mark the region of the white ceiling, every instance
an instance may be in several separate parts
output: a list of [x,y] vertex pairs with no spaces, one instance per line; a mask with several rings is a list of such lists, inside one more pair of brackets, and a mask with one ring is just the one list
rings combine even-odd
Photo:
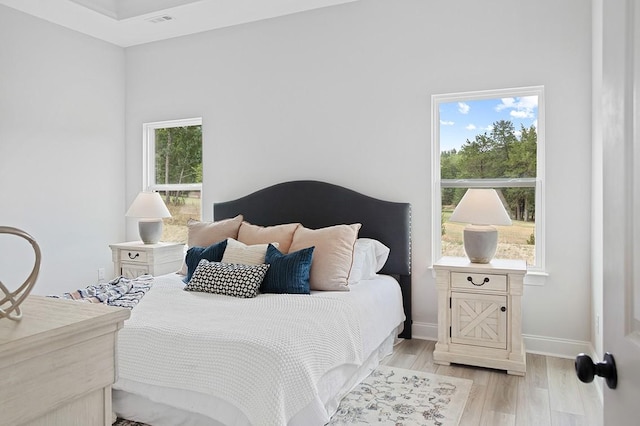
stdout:
[[120,46],[125,47],[265,19],[350,2],[358,0],[0,0],[1,4]]

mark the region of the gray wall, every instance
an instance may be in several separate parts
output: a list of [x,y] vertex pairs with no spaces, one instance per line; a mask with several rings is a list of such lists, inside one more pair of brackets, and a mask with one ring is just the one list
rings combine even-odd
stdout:
[[[124,197],[125,180],[124,121],[125,57],[122,49],[0,5],[0,225],[22,228],[36,239],[43,251],[41,273],[33,293],[52,294],[67,291],[95,283],[97,279],[97,268],[104,267],[109,276],[113,270],[108,244],[124,239]],[[22,283],[33,265],[33,253],[24,239],[0,236],[0,280],[14,290]]]
[[[582,0],[546,0],[531,2],[507,0],[435,0],[367,0],[126,49],[126,202],[131,202],[141,187],[141,127],[143,122],[203,116],[204,152],[204,207],[275,183],[292,179],[317,179],[343,185],[372,196],[413,203],[413,249],[414,329],[417,336],[434,336],[437,313],[434,280],[431,273],[430,98],[432,94],[537,85],[545,85],[546,127],[547,284],[525,287],[523,326],[529,349],[570,354],[586,348],[584,343],[591,340],[590,213],[591,193],[591,4]],[[135,224],[127,223],[127,237],[136,238]],[[211,219],[210,208],[205,207],[204,219]]]

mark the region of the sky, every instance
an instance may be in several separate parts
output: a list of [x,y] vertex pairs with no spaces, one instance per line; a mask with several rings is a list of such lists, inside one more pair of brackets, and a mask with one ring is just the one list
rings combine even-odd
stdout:
[[538,101],[538,96],[525,96],[523,97],[500,98],[440,103],[440,151],[450,150],[454,148],[459,149],[465,143],[467,139],[473,141],[476,135],[491,132],[492,124],[500,120],[508,120],[512,122],[519,138],[521,125],[528,129],[533,124],[537,129]]

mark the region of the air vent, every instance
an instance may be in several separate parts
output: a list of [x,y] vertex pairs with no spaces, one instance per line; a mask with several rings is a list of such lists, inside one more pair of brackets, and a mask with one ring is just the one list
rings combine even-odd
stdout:
[[147,19],[148,22],[156,24],[165,22],[169,21],[174,20],[174,18],[168,15],[160,15],[162,16],[158,16],[151,18]]

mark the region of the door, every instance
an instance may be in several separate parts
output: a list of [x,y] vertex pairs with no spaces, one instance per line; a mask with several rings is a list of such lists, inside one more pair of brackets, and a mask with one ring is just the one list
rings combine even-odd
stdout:
[[640,90],[640,0],[603,0],[602,88],[603,132],[603,200],[604,204],[603,249],[603,340],[604,350],[613,354],[617,368],[618,382],[616,389],[610,389],[604,384],[604,425],[625,425],[636,424],[640,397],[640,151]]
[[505,309],[507,305],[507,295],[451,292],[451,343],[502,349],[508,348],[506,342],[507,316]]

